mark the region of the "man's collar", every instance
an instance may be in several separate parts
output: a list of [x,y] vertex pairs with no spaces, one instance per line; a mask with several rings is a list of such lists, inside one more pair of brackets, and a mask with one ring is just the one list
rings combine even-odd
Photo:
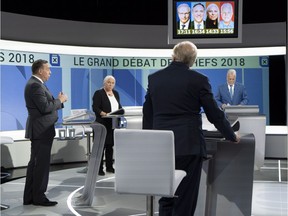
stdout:
[[40,79],[42,78],[37,77],[39,76],[33,75],[32,76],[39,80],[43,85],[45,83]]

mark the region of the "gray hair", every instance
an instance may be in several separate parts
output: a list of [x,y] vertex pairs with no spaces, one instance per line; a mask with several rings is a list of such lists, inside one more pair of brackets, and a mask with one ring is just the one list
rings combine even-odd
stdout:
[[178,5],[177,10],[178,12],[180,8],[185,7],[183,8],[188,8],[190,13],[191,9],[189,5],[185,3],[181,3],[183,4]]
[[115,83],[116,83],[116,82],[115,78],[111,75],[107,75],[104,79],[103,82],[103,86],[109,79],[113,79]]
[[196,45],[189,41],[184,41],[175,45],[173,49],[173,53],[172,55],[173,61],[177,61],[181,62],[185,64],[189,67],[192,67],[196,60],[197,56],[197,49]]
[[236,70],[234,69],[229,69],[227,72],[227,76],[230,74],[235,76],[236,79]]
[[221,11],[225,8],[229,9],[233,15],[233,6],[229,3],[224,3],[221,7]]
[[207,15],[211,7],[216,7],[218,11],[217,10],[218,18],[219,20],[219,13],[220,11],[218,5],[214,3],[212,3],[208,5],[206,9]]

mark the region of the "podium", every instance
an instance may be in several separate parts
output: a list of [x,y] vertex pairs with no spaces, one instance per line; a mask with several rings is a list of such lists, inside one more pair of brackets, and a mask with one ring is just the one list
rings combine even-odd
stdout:
[[232,122],[236,120],[236,119],[239,121],[241,126],[239,132],[242,133],[250,133],[254,134],[255,138],[255,167],[254,165],[255,170],[259,170],[264,164],[265,156],[266,131],[266,116],[259,113],[259,106],[257,105],[243,105],[239,106],[228,106],[225,108],[225,112],[229,121]]
[[203,167],[202,172],[197,206],[195,213],[195,215],[216,216],[244,216],[251,215],[252,209],[253,182],[254,168],[255,142],[255,138],[253,134],[241,134],[241,139],[240,143],[235,143],[215,138],[205,137],[207,145],[207,150],[211,157],[203,163]]

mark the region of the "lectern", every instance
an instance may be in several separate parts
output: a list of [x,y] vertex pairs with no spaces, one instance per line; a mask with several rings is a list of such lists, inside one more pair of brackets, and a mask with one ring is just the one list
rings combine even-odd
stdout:
[[203,163],[203,167],[197,207],[195,215],[216,216],[246,216],[251,215],[252,207],[253,180],[254,170],[255,140],[254,134],[241,134],[241,139],[240,143],[235,143],[218,138],[210,137],[207,134],[205,138],[206,140],[208,153],[211,157]]
[[254,170],[258,170],[264,165],[265,153],[266,133],[265,135],[266,125],[266,116],[259,113],[259,106],[257,105],[243,105],[239,106],[228,106],[225,108],[225,112],[228,118],[231,122],[235,121],[237,119],[240,123],[241,126],[239,132],[242,133],[252,133],[255,137],[255,155]]

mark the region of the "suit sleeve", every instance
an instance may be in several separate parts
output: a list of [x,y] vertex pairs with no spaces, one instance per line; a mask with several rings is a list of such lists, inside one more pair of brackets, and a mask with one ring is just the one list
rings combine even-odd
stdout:
[[221,100],[222,97],[221,96],[220,87],[218,87],[217,92],[215,96],[215,100],[216,100],[218,106],[221,107],[222,103],[222,98]]
[[31,87],[31,97],[38,111],[43,115],[51,113],[58,110],[62,108],[62,104],[60,100],[58,99],[54,99],[54,97],[49,93],[48,95],[46,92],[43,88],[43,85],[35,82]]
[[95,115],[99,117],[102,110],[100,107],[101,105],[102,100],[101,97],[101,92],[99,90],[95,91],[95,92],[92,99],[93,101],[92,108],[95,114]]
[[121,109],[122,107],[120,100],[120,98],[119,93],[115,90],[113,90],[113,94],[114,94],[116,99],[118,103],[118,109]]
[[148,85],[147,92],[145,96],[145,101],[143,105],[143,111],[142,128],[145,129],[152,129],[153,127],[153,112],[152,101],[150,96],[149,85],[149,76],[148,78]]
[[240,105],[247,105],[249,101],[246,89],[244,85],[242,86],[243,88],[242,95],[242,99],[240,103]]
[[211,86],[208,80],[208,78],[204,79],[204,83],[203,87],[200,92],[200,100],[206,115],[210,123],[214,124],[218,131],[223,135],[225,139],[232,141],[236,141],[236,136],[224,112],[219,108],[211,90]]

